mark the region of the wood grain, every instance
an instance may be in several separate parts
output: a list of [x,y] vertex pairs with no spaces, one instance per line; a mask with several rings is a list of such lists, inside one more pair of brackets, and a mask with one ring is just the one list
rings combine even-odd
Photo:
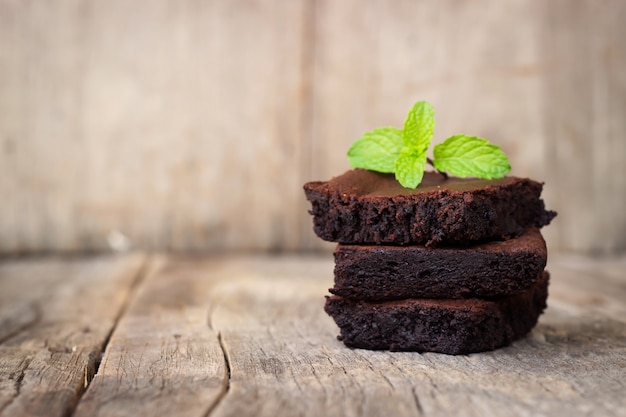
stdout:
[[[0,333],[4,336],[0,343],[0,416],[64,416],[70,413],[95,372],[103,347],[122,309],[143,262],[143,256],[134,255],[117,258],[105,257],[88,260],[66,260],[55,258],[39,261],[16,261],[0,264]],[[15,317],[23,314],[26,318]]]
[[588,291],[590,276],[584,272],[602,270],[599,263],[587,262],[584,268],[567,266],[569,261],[551,261],[550,308],[531,335],[507,348],[485,353],[460,356],[433,354],[375,352],[348,349],[335,339],[338,330],[322,310],[322,296],[332,280],[331,262],[307,260],[296,262],[239,259],[233,263],[214,267],[211,274],[227,279],[215,288],[217,303],[212,315],[213,327],[220,332],[231,370],[230,388],[211,416],[340,415],[412,415],[441,416],[462,414],[467,416],[502,415],[529,416],[538,415],[621,415],[626,408],[626,401],[623,397],[623,376],[626,371],[626,325],[623,312],[624,289],[620,282],[626,270],[624,262],[613,267],[622,274],[603,275],[601,291]]
[[131,415],[136,416],[203,416],[223,394],[226,388],[227,368],[217,335],[210,327],[209,314],[213,301],[210,294],[214,281],[207,278],[208,269],[205,262],[193,262],[176,261],[167,263],[156,262],[120,321],[108,345],[98,373],[80,403],[74,415],[78,417]]
[[218,248],[296,249],[298,222],[306,216],[299,173],[304,117],[298,110],[306,92],[303,37],[308,2],[271,0],[155,1],[140,5],[121,0],[103,2],[66,0],[44,2],[0,0],[0,201],[0,252],[56,250],[107,249],[109,233],[118,232],[127,237],[133,247],[187,250]]
[[140,5],[121,0],[103,2],[70,0],[38,1],[0,0],[0,201],[0,253],[109,249],[108,237],[122,234],[136,249],[185,250],[231,249],[273,251],[322,249],[328,252],[333,246],[314,237],[301,186],[306,180],[325,180],[349,169],[345,152],[353,140],[372,127],[402,124],[407,109],[418,99],[431,100],[437,112],[435,143],[456,132],[483,136],[499,144],[510,155],[514,174],[546,181],[546,204],[562,213],[545,232],[550,248],[592,253],[623,253],[626,249],[626,139],[626,47],[626,7],[621,0],[555,0],[394,1],[393,6],[379,0],[213,0],[153,1]]
[[327,288],[332,285],[332,257],[219,255],[207,258],[174,256],[154,258],[115,327],[98,371],[83,396],[79,395],[90,380],[102,336],[110,330],[142,257],[80,261],[11,262],[0,265],[0,323],[6,323],[5,315],[32,305],[39,314],[32,323],[25,322],[0,344],[0,415],[152,416],[167,415],[198,416],[376,416],[380,415],[467,416],[623,416],[626,405],[623,376],[626,372],[625,258],[598,260],[572,255],[552,255],[547,268],[551,271],[549,308],[530,335],[506,348],[478,354],[452,356],[432,353],[378,352],[347,348],[336,339],[338,329],[322,309]]
[[626,29],[623,23],[626,18],[626,3],[618,0],[598,2],[587,0],[544,2],[543,51],[546,60],[553,63],[554,68],[546,73],[544,91],[546,134],[552,140],[546,141],[548,166],[547,194],[561,213],[557,222],[560,226],[548,232],[558,234],[558,242],[567,249],[597,253],[626,250],[626,216],[615,216],[626,204],[626,141],[625,137],[626,127],[626,56]]

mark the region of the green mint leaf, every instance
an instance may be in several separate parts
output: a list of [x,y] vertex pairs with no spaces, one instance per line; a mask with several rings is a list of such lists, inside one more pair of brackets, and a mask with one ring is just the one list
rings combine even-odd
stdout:
[[402,186],[406,188],[410,188],[414,189],[421,183],[425,168],[426,158],[426,152],[421,152],[419,149],[410,147],[403,148],[395,162],[395,176]]
[[[394,173],[397,180],[405,187],[415,189],[421,183],[427,160],[427,154],[434,132],[434,110],[431,104],[425,101],[420,101],[415,104],[408,114],[403,129],[388,127],[377,129],[367,133],[353,143],[348,152],[348,157],[352,167],[387,173]],[[460,135],[454,135],[434,148],[434,160],[429,162],[440,172],[462,177],[470,176],[487,179],[504,177],[510,170],[509,160],[500,148],[479,137]]]
[[437,170],[461,177],[476,177],[485,179],[500,178],[504,177],[510,170],[510,165],[507,157],[499,147],[490,143],[486,140],[475,136],[455,135],[447,139],[441,144],[434,146],[434,159],[433,164]]
[[417,148],[421,152],[426,152],[432,139],[434,131],[434,110],[432,105],[425,101],[420,101],[415,104],[408,114],[404,126],[402,133],[402,140],[405,146]]
[[353,168],[361,168],[386,173],[393,173],[395,168],[395,162],[402,148],[401,130],[391,127],[382,127],[366,133],[360,138],[354,142],[348,151],[348,158],[350,163]]

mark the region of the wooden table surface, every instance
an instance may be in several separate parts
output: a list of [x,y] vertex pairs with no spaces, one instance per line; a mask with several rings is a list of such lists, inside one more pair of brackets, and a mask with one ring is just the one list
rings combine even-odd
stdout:
[[548,267],[552,274],[548,308],[533,333],[507,348],[485,353],[457,356],[434,354],[376,352],[346,348],[336,340],[338,329],[322,308],[327,288],[332,285],[332,256],[238,256],[216,255],[204,258],[131,254],[116,256],[7,260],[0,262],[0,416],[331,416],[517,416],[626,416],[626,259],[598,260],[572,256],[551,256]]

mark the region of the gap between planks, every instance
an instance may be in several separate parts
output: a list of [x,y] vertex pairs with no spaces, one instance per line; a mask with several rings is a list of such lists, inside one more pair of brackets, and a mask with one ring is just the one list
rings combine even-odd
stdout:
[[152,416],[156,415],[201,416],[209,415],[226,395],[229,385],[228,354],[219,343],[219,333],[211,329],[211,316],[210,293],[214,280],[207,275],[213,262],[200,259],[187,259],[181,258],[156,263],[138,288],[112,335],[99,370],[79,404],[74,415],[78,417],[119,415]]
[[[45,415],[70,416],[94,374],[105,344],[131,295],[132,288],[137,284],[145,258],[141,253],[116,256],[97,256],[86,259],[55,257],[10,261],[0,264],[0,332],[3,336],[0,345],[0,415]],[[34,313],[25,321],[19,322],[22,311]]]
[[123,316],[135,292],[150,271],[151,267],[155,264],[153,256],[146,256],[135,277],[132,281],[126,296],[116,317],[115,317],[113,325],[108,333],[100,351],[97,355],[93,373],[89,374],[87,368],[85,372],[85,381],[83,389],[78,392],[76,399],[71,409],[67,412],[68,417],[73,415],[82,397],[89,387],[93,379],[98,372],[101,364],[102,357],[110,341],[111,337],[117,326],[120,320]]

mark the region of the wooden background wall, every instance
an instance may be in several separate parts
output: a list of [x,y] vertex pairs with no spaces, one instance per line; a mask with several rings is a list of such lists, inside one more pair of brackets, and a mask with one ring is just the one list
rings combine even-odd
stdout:
[[301,187],[306,180],[328,178],[349,169],[345,153],[351,142],[363,132],[382,125],[400,125],[414,100],[431,100],[437,112],[436,142],[456,132],[481,135],[501,145],[511,158],[514,174],[544,180],[546,203],[561,214],[546,232],[551,249],[613,254],[626,251],[626,2],[619,0],[395,0],[163,0],[141,1],[111,0],[0,0],[0,253],[105,249],[123,234],[134,248],[188,250],[234,249],[249,250],[302,250],[333,247],[314,238]]

